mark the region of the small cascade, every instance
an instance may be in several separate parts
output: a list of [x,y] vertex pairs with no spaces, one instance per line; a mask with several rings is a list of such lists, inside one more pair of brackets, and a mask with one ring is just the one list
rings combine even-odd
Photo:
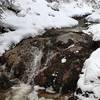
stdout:
[[35,49],[33,53],[32,51],[33,57],[33,61],[31,63],[30,69],[29,67],[26,71],[27,76],[28,74],[28,79],[27,84],[28,84],[32,83],[30,84],[34,85],[34,80],[35,74],[38,72],[39,68],[40,64],[41,65],[42,51],[35,47],[33,48]]

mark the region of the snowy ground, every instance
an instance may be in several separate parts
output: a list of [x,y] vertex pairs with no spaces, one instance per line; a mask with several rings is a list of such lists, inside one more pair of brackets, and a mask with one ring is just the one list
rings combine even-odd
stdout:
[[80,75],[80,78],[78,82],[78,87],[82,89],[83,94],[85,94],[86,90],[88,92],[90,92],[92,93],[88,95],[90,96],[86,99],[87,98],[81,95],[77,95],[79,96],[81,100],[99,100],[100,96],[100,62],[99,64],[100,60],[100,48],[98,49],[92,53],[92,54],[89,59],[86,60],[82,71],[84,74]]
[[[6,5],[4,9],[0,8],[3,13],[1,15],[2,19],[0,21],[3,23],[4,27],[13,27],[14,31],[9,31],[4,34],[1,34],[0,37],[0,55],[1,55],[6,51],[4,50],[8,50],[10,45],[12,44],[16,44],[22,40],[24,38],[29,36],[33,36],[44,33],[44,29],[49,29],[53,27],[56,28],[67,27],[71,27],[77,25],[78,23],[79,22],[74,19],[70,17],[73,16],[81,16],[85,14],[91,13],[92,12],[92,8],[83,3],[83,4],[78,3],[74,1],[74,2],[67,3],[59,2],[58,3],[56,2],[48,3],[47,1],[43,0],[14,0],[16,1],[12,3],[14,4],[9,4],[8,2],[8,6],[12,7],[16,12],[19,11],[18,13],[15,13],[7,9],[6,9],[7,4],[5,2],[3,5],[5,4]],[[4,3],[4,0],[1,0],[1,5],[3,1]]]
[[[99,9],[93,9],[92,6],[86,4],[86,2],[83,2],[78,0],[78,4],[77,2],[72,0],[72,2],[68,3],[58,2],[60,3],[55,2],[49,3],[47,1],[43,0],[15,0],[15,2],[13,2],[13,7],[14,9],[19,11],[18,13],[8,10],[6,6],[3,8],[1,7],[0,9],[2,13],[0,23],[6,28],[8,28],[8,32],[3,33],[5,34],[0,34],[0,55],[1,55],[6,51],[4,50],[8,50],[11,44],[16,44],[18,43],[24,38],[31,36],[33,37],[39,34],[41,34],[45,32],[45,29],[49,29],[53,27],[56,28],[66,27],[70,27],[74,26],[78,24],[78,21],[70,17],[75,16],[81,16],[89,13],[92,15],[89,15],[86,19],[87,21],[92,22],[97,22],[89,27],[88,30],[84,30],[85,33],[93,36],[93,40],[95,41],[100,40],[100,13]],[[91,54],[90,58],[85,61],[84,66],[82,71],[83,73],[84,74],[80,75],[80,78],[78,82],[78,86],[83,92],[83,93],[87,91],[92,91],[93,93],[88,95],[90,96],[87,98],[81,95],[81,94],[77,96],[81,99],[79,100],[98,100],[100,97],[100,54],[100,48],[99,48]],[[14,29],[13,31],[9,30],[8,26]],[[0,0],[0,6],[4,1],[4,0]],[[98,2],[100,2],[99,0],[95,1]]]

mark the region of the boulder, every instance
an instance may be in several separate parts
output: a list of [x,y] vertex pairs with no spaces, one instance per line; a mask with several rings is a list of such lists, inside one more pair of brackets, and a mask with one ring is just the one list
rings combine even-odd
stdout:
[[37,85],[44,87],[46,89],[50,87],[52,87],[53,91],[55,91],[55,93],[61,93],[62,95],[67,94],[72,94],[76,89],[77,82],[79,78],[79,75],[83,66],[84,61],[87,59],[93,50],[92,47],[93,47],[93,43],[92,38],[88,35],[81,32],[68,32],[64,31],[61,29],[53,29],[53,31],[51,30],[47,31],[46,33],[41,36],[39,36],[32,38],[28,38],[23,40],[13,48],[5,53],[2,58],[4,60],[3,64],[5,61],[7,73],[10,74],[10,79],[14,79],[17,78],[25,83],[31,84],[32,86]]
[[69,33],[59,35],[56,40],[57,41],[52,43],[54,43],[51,47],[45,48],[48,50],[44,56],[46,55],[46,57],[44,57],[44,59],[41,65],[39,73],[36,76],[34,80],[35,84],[38,85],[42,86],[46,88],[51,87],[52,85],[52,87],[57,93],[61,92],[62,94],[67,93],[69,93],[75,91],[78,79],[79,79],[79,75],[83,66],[84,61],[87,59],[92,51],[92,44],[93,42],[91,37],[81,32],[79,33],[73,33],[69,32]]

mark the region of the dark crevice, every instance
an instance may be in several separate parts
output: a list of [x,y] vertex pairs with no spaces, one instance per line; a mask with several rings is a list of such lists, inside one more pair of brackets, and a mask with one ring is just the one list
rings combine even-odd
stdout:
[[100,41],[93,41],[92,48],[93,52],[94,51],[98,48],[100,48]]
[[7,7],[7,9],[12,11],[13,12],[17,14],[21,11],[19,10],[17,10],[11,7]]
[[6,33],[11,31],[15,31],[16,29],[13,27],[5,27],[1,26],[3,27],[0,26],[0,34]]

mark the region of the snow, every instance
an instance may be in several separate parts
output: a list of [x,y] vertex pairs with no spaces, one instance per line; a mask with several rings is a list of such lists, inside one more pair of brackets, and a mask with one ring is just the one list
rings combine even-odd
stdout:
[[[65,14],[65,11],[67,16],[73,16],[71,17],[76,16],[81,16],[89,14],[91,14],[93,9],[91,6],[86,5],[86,3],[85,3],[82,1],[83,2],[79,1],[79,3],[78,3],[74,1],[69,4],[70,3],[63,3],[61,6],[61,12],[62,10]],[[72,9],[69,9],[70,8]]]
[[[0,37],[0,55],[1,55],[6,51],[4,50],[9,50],[9,48],[13,43],[16,44],[18,43],[24,38],[32,36],[33,37],[40,34],[40,35],[44,33],[45,32],[44,29],[49,29],[53,27],[55,28],[68,27],[72,27],[78,24],[78,21],[70,17],[75,16],[81,16],[92,12],[92,8],[88,6],[84,3],[81,6],[81,4],[74,1],[69,3],[57,2],[48,3],[47,1],[43,0],[14,0],[12,5],[14,9],[19,11],[21,12],[15,13],[9,10],[5,9],[4,8],[2,15],[1,13],[2,19],[0,20],[4,25],[6,27],[12,27],[16,30],[12,31],[10,31],[6,33],[1,34]],[[0,3],[4,2],[3,0]],[[7,5],[6,2],[5,4]]]
[[35,91],[41,90],[45,90],[45,88],[43,87],[41,87],[37,85],[35,85],[34,88]]
[[[82,94],[78,94],[77,96],[78,96],[80,100],[99,100],[100,96],[100,48],[99,48],[93,52],[89,58],[85,61],[82,71],[83,74],[81,74],[77,84],[77,87],[81,89],[82,90]],[[83,30],[83,32],[92,36],[94,41],[100,41],[100,14],[99,10],[96,10],[96,11],[92,13],[92,14],[87,17],[86,18],[87,21],[92,22],[93,22],[92,25],[91,24],[87,30]],[[86,97],[82,95],[86,93],[87,92],[94,92],[92,93],[87,94],[90,96],[88,97]]]
[[56,93],[55,92],[52,87],[52,86],[48,87],[46,90],[46,92],[54,94],[52,93]]
[[66,58],[62,58],[61,61],[61,63],[66,63],[67,59],[66,61]]
[[84,66],[82,72],[84,73],[80,75],[80,79],[78,81],[78,88],[82,88],[80,89],[84,92],[83,93],[86,91],[94,92],[92,93],[94,94],[90,94],[88,99],[87,99],[81,95],[78,95],[81,100],[98,100],[100,97],[100,62],[99,64],[100,60],[100,48],[99,48],[91,54],[90,58],[85,61]]
[[100,11],[95,11],[97,12],[94,12],[86,18],[87,21],[92,22],[99,23],[100,21]]
[[94,41],[96,41],[100,40],[100,24],[92,24],[94,25],[90,25],[88,29],[89,30],[83,30],[83,32],[88,34],[91,35],[92,35]]

